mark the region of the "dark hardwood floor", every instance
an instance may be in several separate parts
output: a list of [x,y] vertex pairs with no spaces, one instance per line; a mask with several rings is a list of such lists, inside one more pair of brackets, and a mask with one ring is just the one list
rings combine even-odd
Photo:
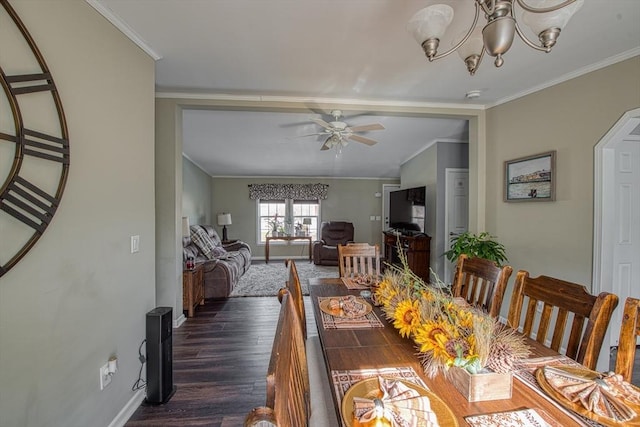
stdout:
[[[219,300],[207,300],[204,306],[199,306],[194,317],[190,318],[179,328],[173,330],[173,361],[174,383],[178,388],[172,398],[164,405],[139,407],[127,423],[126,427],[151,426],[206,426],[219,427],[242,426],[246,414],[254,407],[264,405],[266,397],[266,375],[280,307],[277,297],[248,297]],[[317,335],[311,304],[306,303],[309,335]]]
[[[242,426],[246,414],[254,407],[264,405],[266,389],[265,377],[268,365],[280,306],[276,297],[249,297],[220,300],[207,300],[205,305],[197,308],[195,317],[189,319],[179,328],[173,330],[173,362],[174,382],[178,390],[165,405],[139,407],[127,423],[126,427],[173,426],[202,426],[221,427]],[[305,297],[308,335],[313,337],[317,332],[309,297]],[[636,356],[633,383],[640,385],[640,350]]]

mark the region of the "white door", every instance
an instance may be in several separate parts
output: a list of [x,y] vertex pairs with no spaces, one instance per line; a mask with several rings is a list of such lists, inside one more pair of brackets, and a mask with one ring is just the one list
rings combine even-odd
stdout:
[[597,294],[604,291],[616,294],[619,298],[619,304],[613,313],[601,351],[597,369],[601,371],[609,369],[609,347],[617,345],[622,319],[622,312],[625,300],[629,295],[640,299],[640,290],[637,285],[640,281],[640,108],[625,113],[622,117],[597,144],[594,150],[595,161],[594,166],[594,252],[592,293]]
[[[619,332],[622,320],[621,316],[625,300],[629,295],[640,299],[640,290],[638,286],[640,282],[640,138],[634,141],[628,138],[615,145],[614,182],[613,194],[615,210],[613,213],[615,225],[611,231],[613,235],[613,245],[612,250],[613,262],[612,293],[619,296],[619,308],[613,315],[610,330]],[[617,334],[612,334],[612,345],[617,345],[618,338]]]
[[[394,184],[383,184],[383,194],[382,198],[383,208],[383,219],[382,230],[384,231],[389,229],[389,193],[400,189],[400,185]],[[384,257],[384,240],[381,235],[381,246],[380,244],[381,252],[381,256]]]
[[[444,233],[445,251],[449,250],[451,245],[451,238],[468,231],[469,197],[469,186],[468,169],[462,169],[446,168],[445,195],[445,226]],[[444,282],[449,285],[453,278],[454,265],[445,258],[444,263]]]

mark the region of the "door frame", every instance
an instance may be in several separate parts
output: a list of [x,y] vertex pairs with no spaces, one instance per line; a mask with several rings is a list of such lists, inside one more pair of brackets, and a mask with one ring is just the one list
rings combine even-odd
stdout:
[[603,211],[608,199],[608,195],[606,189],[607,182],[605,174],[610,155],[611,154],[607,149],[618,141],[632,119],[640,119],[640,107],[639,108],[626,112],[597,144],[594,149],[594,230],[592,292],[595,294],[608,290],[603,287],[603,282],[606,283],[605,278],[610,276],[612,267],[608,264],[603,256],[609,250],[608,241],[606,237],[612,225],[610,221],[603,217]]

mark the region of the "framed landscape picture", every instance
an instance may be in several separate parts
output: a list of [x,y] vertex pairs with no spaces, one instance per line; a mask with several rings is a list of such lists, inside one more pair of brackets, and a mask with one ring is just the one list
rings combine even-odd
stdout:
[[556,150],[543,153],[507,161],[505,161],[505,177],[504,202],[539,201],[555,201],[555,160]]

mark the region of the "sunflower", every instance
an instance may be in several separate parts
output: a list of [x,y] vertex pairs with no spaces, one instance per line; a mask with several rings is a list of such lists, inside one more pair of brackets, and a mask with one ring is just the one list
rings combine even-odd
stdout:
[[433,352],[433,358],[445,362],[456,357],[456,354],[450,354],[448,350],[448,343],[457,338],[457,333],[453,325],[446,322],[434,322],[430,321],[421,324],[416,330],[414,341],[420,346],[420,352]]
[[[472,312],[466,310],[458,309],[455,313],[457,320],[458,325],[462,328],[473,329],[476,318]],[[479,321],[481,319],[476,319]]]
[[418,300],[410,301],[412,300],[404,300],[399,302],[393,315],[394,321],[393,326],[398,329],[401,336],[407,337],[413,334],[420,323],[420,301]]

